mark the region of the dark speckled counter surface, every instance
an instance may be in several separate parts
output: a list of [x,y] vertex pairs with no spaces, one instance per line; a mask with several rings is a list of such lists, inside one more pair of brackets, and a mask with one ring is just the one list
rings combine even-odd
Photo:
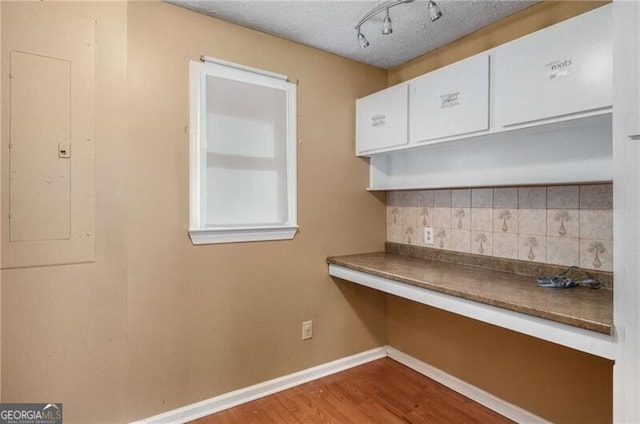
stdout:
[[468,266],[387,252],[371,253],[331,257],[327,259],[328,263],[396,281],[514,311],[605,334],[612,334],[613,310],[613,292],[609,289],[596,290],[583,287],[564,289],[543,288],[537,285],[535,277],[496,270]]

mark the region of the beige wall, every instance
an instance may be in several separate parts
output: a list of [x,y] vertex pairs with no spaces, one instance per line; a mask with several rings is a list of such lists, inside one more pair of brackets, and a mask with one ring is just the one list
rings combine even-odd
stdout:
[[[17,7],[31,15],[42,12],[79,14],[96,18],[96,161],[96,262],[89,264],[6,270],[2,271],[2,402],[63,402],[65,422],[124,422],[126,418],[125,404],[126,338],[126,202],[125,194],[126,156],[126,4],[114,2],[70,3],[12,2],[2,1],[1,8]],[[6,100],[6,87],[2,87],[3,104]]]
[[[384,198],[364,191],[367,182],[367,162],[354,157],[354,99],[386,86],[386,72],[274,37],[222,22],[161,2],[1,3],[1,7],[21,7],[27,15],[45,9],[96,17],[97,263],[2,271],[2,378],[3,402],[63,401],[66,422],[124,422],[173,409],[232,390],[386,344],[386,301],[384,295],[328,278],[325,260],[328,255],[381,249],[384,241]],[[188,123],[188,58],[205,54],[290,75],[300,81],[298,93],[298,205],[300,232],[293,241],[193,247],[188,238],[188,145],[185,127]],[[300,341],[302,320],[314,320],[314,338],[309,341]]]
[[[612,421],[612,362],[546,342],[421,305],[389,295],[387,299],[388,327],[388,340],[390,345],[427,363],[554,422],[563,423],[606,423]],[[398,83],[462,59],[602,5],[603,2],[553,2],[539,4],[472,34],[389,72],[389,86]]]
[[388,337],[389,345],[478,387],[498,397],[534,413],[552,422],[567,424],[608,423],[612,422],[612,362],[584,353],[487,324],[392,296],[388,296]]
[[[307,47],[191,12],[165,3],[135,2],[128,4],[128,227],[128,387],[129,416],[140,418],[386,344],[385,296],[328,278],[325,258],[330,255],[383,249],[384,238],[384,198],[366,192],[368,172],[366,162],[354,156],[354,99],[386,86],[386,72]],[[199,58],[202,54],[281,73],[298,80],[298,208],[300,231],[293,241],[193,246],[188,239],[188,138],[183,128],[188,124],[188,57]],[[302,320],[314,321],[314,338],[309,341],[300,341]]]

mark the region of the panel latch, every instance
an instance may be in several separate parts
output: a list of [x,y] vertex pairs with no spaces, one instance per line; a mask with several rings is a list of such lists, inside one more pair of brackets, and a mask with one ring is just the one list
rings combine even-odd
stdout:
[[71,158],[71,144],[69,143],[59,143],[58,146],[58,154],[59,158]]

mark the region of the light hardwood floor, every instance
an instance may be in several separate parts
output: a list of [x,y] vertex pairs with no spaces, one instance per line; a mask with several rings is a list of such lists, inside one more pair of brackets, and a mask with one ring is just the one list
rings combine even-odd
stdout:
[[247,423],[290,424],[322,423],[357,424],[377,423],[384,424],[406,423],[455,424],[489,423],[494,424],[513,423],[504,417],[389,358],[384,358],[345,371],[286,390],[197,420],[191,424],[232,424]]

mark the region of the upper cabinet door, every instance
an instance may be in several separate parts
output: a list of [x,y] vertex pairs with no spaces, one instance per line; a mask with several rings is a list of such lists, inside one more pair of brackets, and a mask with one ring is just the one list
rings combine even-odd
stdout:
[[416,79],[410,83],[410,143],[416,143],[425,142],[442,138],[489,130],[489,58],[488,54],[482,54],[440,69]]
[[408,144],[407,143],[407,122],[408,90],[406,84],[401,84],[357,100],[356,105],[356,148],[358,156]]
[[532,34],[500,47],[494,56],[495,82],[495,107],[497,125],[504,127],[555,118],[570,118],[576,114],[605,110],[612,105],[612,41],[611,6],[605,6]]

